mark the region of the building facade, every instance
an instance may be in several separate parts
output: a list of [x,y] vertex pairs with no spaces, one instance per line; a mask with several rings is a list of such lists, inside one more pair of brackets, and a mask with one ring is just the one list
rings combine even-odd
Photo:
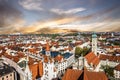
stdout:
[[16,72],[12,67],[8,65],[3,62],[0,62],[0,80],[17,80],[17,77]]
[[114,76],[116,79],[120,79],[120,64],[116,66],[114,70]]

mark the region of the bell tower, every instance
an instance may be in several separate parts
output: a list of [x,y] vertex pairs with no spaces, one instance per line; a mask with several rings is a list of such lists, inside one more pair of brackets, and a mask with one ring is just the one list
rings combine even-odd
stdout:
[[94,32],[92,35],[92,53],[93,51],[96,56],[97,56],[97,36]]

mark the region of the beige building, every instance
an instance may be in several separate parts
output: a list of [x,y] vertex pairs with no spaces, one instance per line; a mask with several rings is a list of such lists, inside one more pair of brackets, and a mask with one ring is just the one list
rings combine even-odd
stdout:
[[15,70],[11,67],[2,62],[0,62],[0,80],[17,80],[16,74]]
[[4,75],[0,77],[0,80],[15,80],[14,75],[15,73],[14,72],[10,72],[10,73]]
[[116,79],[120,79],[120,64],[116,66],[114,70],[114,76]]

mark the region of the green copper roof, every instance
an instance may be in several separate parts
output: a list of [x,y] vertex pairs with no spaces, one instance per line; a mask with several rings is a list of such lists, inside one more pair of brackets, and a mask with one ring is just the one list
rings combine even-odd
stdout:
[[92,35],[92,38],[97,38],[97,36],[94,32]]

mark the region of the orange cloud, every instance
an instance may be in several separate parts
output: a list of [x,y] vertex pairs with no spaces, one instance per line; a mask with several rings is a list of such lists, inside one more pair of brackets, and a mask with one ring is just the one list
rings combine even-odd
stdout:
[[21,27],[20,30],[20,32],[26,33],[35,32],[39,30],[44,28],[51,27],[52,29],[52,26],[55,26],[63,24],[70,23],[76,20],[78,18],[74,17],[71,17],[73,18],[68,18],[58,19],[50,20],[52,21],[42,22],[40,21],[39,23],[39,21],[33,24],[33,25]]

